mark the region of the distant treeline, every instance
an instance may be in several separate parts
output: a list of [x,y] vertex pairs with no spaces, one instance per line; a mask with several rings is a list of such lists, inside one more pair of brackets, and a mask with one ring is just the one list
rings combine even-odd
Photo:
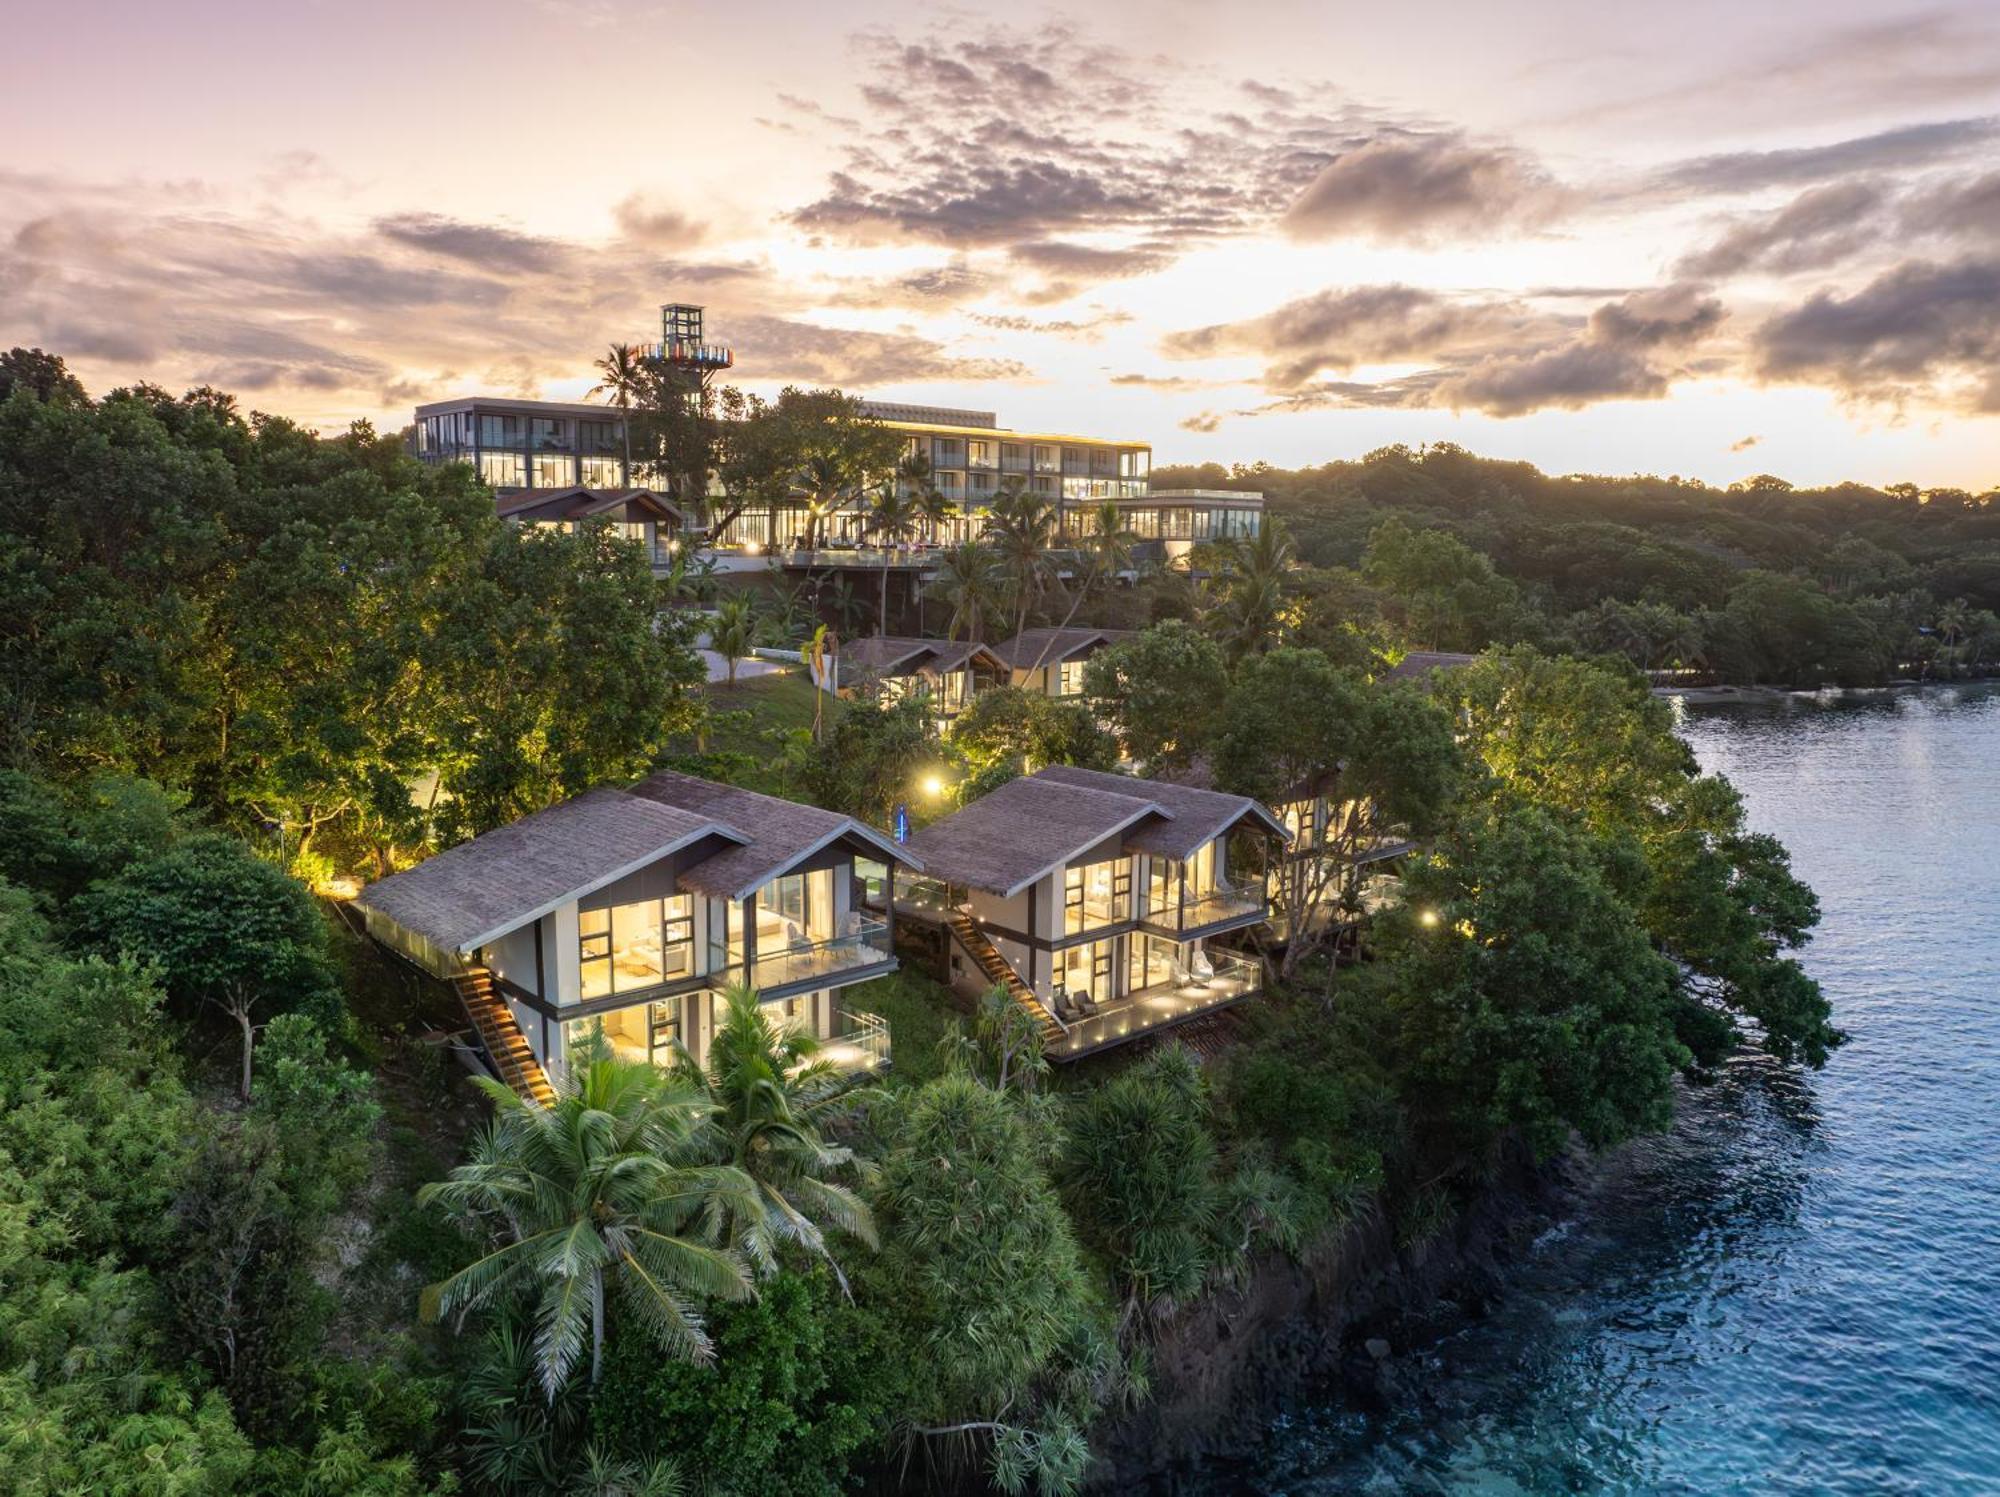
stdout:
[[[1450,444],[1385,447],[1356,460],[1290,470],[1260,464],[1163,467],[1154,471],[1154,486],[1256,489],[1292,535],[1297,560],[1315,568],[1354,569],[1374,588],[1387,632],[1413,645],[1470,650],[1524,639],[1554,647],[1623,653],[1644,669],[1683,669],[1750,684],[1863,684],[1897,677],[1983,674],[2000,660],[2000,492],[1850,484],[1802,490],[1767,474],[1724,489],[1676,477],[1549,476],[1529,464],[1482,458]],[[1414,535],[1391,528],[1388,558],[1369,551],[1391,519]]]

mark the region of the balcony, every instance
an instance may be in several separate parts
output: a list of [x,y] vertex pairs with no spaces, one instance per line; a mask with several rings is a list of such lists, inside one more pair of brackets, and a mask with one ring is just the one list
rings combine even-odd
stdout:
[[742,981],[768,997],[773,991],[832,985],[849,980],[847,974],[878,968],[894,961],[886,921],[860,920],[850,933],[818,942],[801,941],[778,950],[760,949],[755,960],[746,964],[736,958],[724,970],[711,973],[711,980]]
[[830,1063],[841,1072],[857,1076],[877,1073],[887,1070],[891,1063],[891,1043],[889,1026],[883,1017],[862,1011],[836,1010],[833,1015],[833,1033],[821,1041],[816,1057]]
[[1137,990],[1124,998],[1100,1005],[1098,1013],[1058,1023],[1061,1035],[1044,1049],[1050,1060],[1067,1061],[1167,1029],[1230,1006],[1256,994],[1263,987],[1262,963],[1231,952],[1192,953],[1192,968],[1176,967],[1169,980]]
[[1207,893],[1183,898],[1149,899],[1141,918],[1142,924],[1152,929],[1186,939],[1263,918],[1268,910],[1263,888],[1220,885]]

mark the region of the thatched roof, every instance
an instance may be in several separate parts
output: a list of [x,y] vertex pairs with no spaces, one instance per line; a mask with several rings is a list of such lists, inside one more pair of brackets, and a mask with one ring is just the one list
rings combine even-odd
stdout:
[[1380,678],[1384,680],[1424,679],[1434,670],[1459,668],[1473,663],[1478,657],[1471,654],[1448,652],[1412,651]]
[[487,943],[587,893],[708,836],[740,845],[750,838],[722,821],[634,797],[626,791],[608,788],[588,792],[439,853],[412,868],[368,886],[355,902],[451,951],[466,951]]
[[628,789],[597,789],[480,836],[366,888],[355,902],[449,951],[472,951],[632,872],[708,839],[720,848],[677,875],[683,887],[734,900],[845,837],[858,850],[921,868],[921,864],[880,834],[847,816],[666,771]]
[[1170,822],[1141,829],[1126,839],[1131,849],[1184,860],[1204,845],[1249,818],[1282,839],[1287,835],[1283,826],[1267,808],[1252,798],[1222,793],[1211,789],[1067,766],[1051,766],[1038,772],[1035,779],[1117,794],[1140,794],[1163,807],[1171,816]]
[[1054,765],[1004,785],[964,809],[915,835],[909,845],[935,877],[1009,897],[1115,835],[1125,850],[1183,859],[1249,817],[1282,838],[1283,826],[1255,800],[1128,776]]
[[992,647],[993,653],[1014,670],[1028,670],[1057,663],[1094,646],[1118,642],[1135,634],[1133,630],[1040,627],[1025,630],[1012,639]]
[[922,870],[922,863],[884,835],[849,816],[670,771],[659,772],[631,788],[630,795],[743,829],[749,839],[744,846],[729,848],[678,875],[681,884],[718,898],[739,899],[772,878],[845,837],[858,850]]

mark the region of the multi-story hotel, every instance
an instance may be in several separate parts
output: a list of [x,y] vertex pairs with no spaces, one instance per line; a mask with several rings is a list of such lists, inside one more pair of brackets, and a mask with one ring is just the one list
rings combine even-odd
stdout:
[[[858,497],[819,521],[819,545],[805,552],[809,515],[804,499],[757,506],[734,515],[702,544],[723,555],[787,565],[928,568],[936,548],[981,536],[992,500],[1016,487],[1059,503],[1067,535],[1086,534],[1104,500],[1117,503],[1125,527],[1137,537],[1137,560],[1175,562],[1200,542],[1255,535],[1261,523],[1263,496],[1251,493],[1151,490],[1151,444],[1001,427],[995,412],[863,400],[863,412],[904,437],[904,451],[927,459],[932,482],[953,510],[889,557],[870,545],[868,506]],[[527,516],[524,493],[623,490],[643,488],[651,475],[627,468],[623,416],[605,405],[476,396],[427,404],[416,408],[414,450],[426,462],[468,461],[497,492],[504,513]],[[704,377],[734,362],[730,350],[703,341],[700,307],[663,308],[663,338],[648,351]],[[665,522],[649,514],[625,516],[663,554]],[[678,516],[681,529],[701,530],[701,516]],[[557,511],[536,504],[534,519]]]

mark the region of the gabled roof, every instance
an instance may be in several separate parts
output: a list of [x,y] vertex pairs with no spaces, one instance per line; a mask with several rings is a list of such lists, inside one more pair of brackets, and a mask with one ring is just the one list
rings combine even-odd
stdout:
[[629,505],[636,505],[642,512],[664,519],[678,518],[680,511],[669,499],[647,488],[596,489],[579,486],[551,489],[516,490],[496,500],[496,509],[501,518],[531,520],[575,519],[624,510]]
[[910,843],[934,877],[1010,897],[1087,850],[1117,835],[1124,850],[1183,859],[1249,817],[1282,839],[1285,828],[1262,805],[1252,799],[1113,773],[1055,766],[1005,784],[964,809],[915,835]]
[[898,636],[874,636],[841,643],[834,654],[843,675],[850,681],[866,676],[881,677],[926,673],[941,674],[963,669],[974,657],[982,657],[1004,670],[1006,664],[987,646],[970,642]]
[[741,828],[748,835],[744,845],[728,848],[679,874],[680,884],[721,899],[740,899],[765,882],[845,837],[887,860],[897,861],[920,871],[925,865],[906,849],[852,817],[671,771],[661,771],[632,787],[630,796]]
[[471,951],[673,853],[695,848],[701,860],[677,873],[681,886],[734,900],[844,837],[884,858],[922,869],[920,863],[887,838],[847,816],[670,772],[661,772],[630,788],[596,789],[458,845],[364,889],[355,902],[451,951]]
[[467,951],[496,939],[581,896],[707,837],[741,845],[749,836],[719,820],[635,798],[624,790],[606,788],[588,792],[439,853],[414,867],[368,886],[355,901],[450,951]]
[[1210,789],[1069,766],[1050,766],[1037,773],[1036,779],[1118,794],[1141,794],[1165,808],[1172,820],[1145,828],[1126,838],[1132,850],[1183,859],[1246,819],[1257,820],[1267,830],[1282,839],[1287,836],[1284,826],[1263,804],[1249,797],[1227,794]]
[[1424,679],[1433,670],[1459,668],[1473,663],[1478,657],[1471,654],[1448,652],[1412,651],[1379,678],[1385,680]]
[[1168,819],[1170,812],[1143,794],[1143,782],[1133,781],[1135,794],[1114,794],[1043,778],[1044,773],[1008,782],[950,816],[913,835],[909,845],[934,877],[1008,897],[1016,894],[1086,850],[1141,823]]
[[1100,644],[1115,643],[1138,632],[1133,630],[1041,627],[1025,630],[1010,640],[992,647],[994,654],[1015,670],[1032,670],[1039,662],[1045,666],[1070,658],[1084,650]]

